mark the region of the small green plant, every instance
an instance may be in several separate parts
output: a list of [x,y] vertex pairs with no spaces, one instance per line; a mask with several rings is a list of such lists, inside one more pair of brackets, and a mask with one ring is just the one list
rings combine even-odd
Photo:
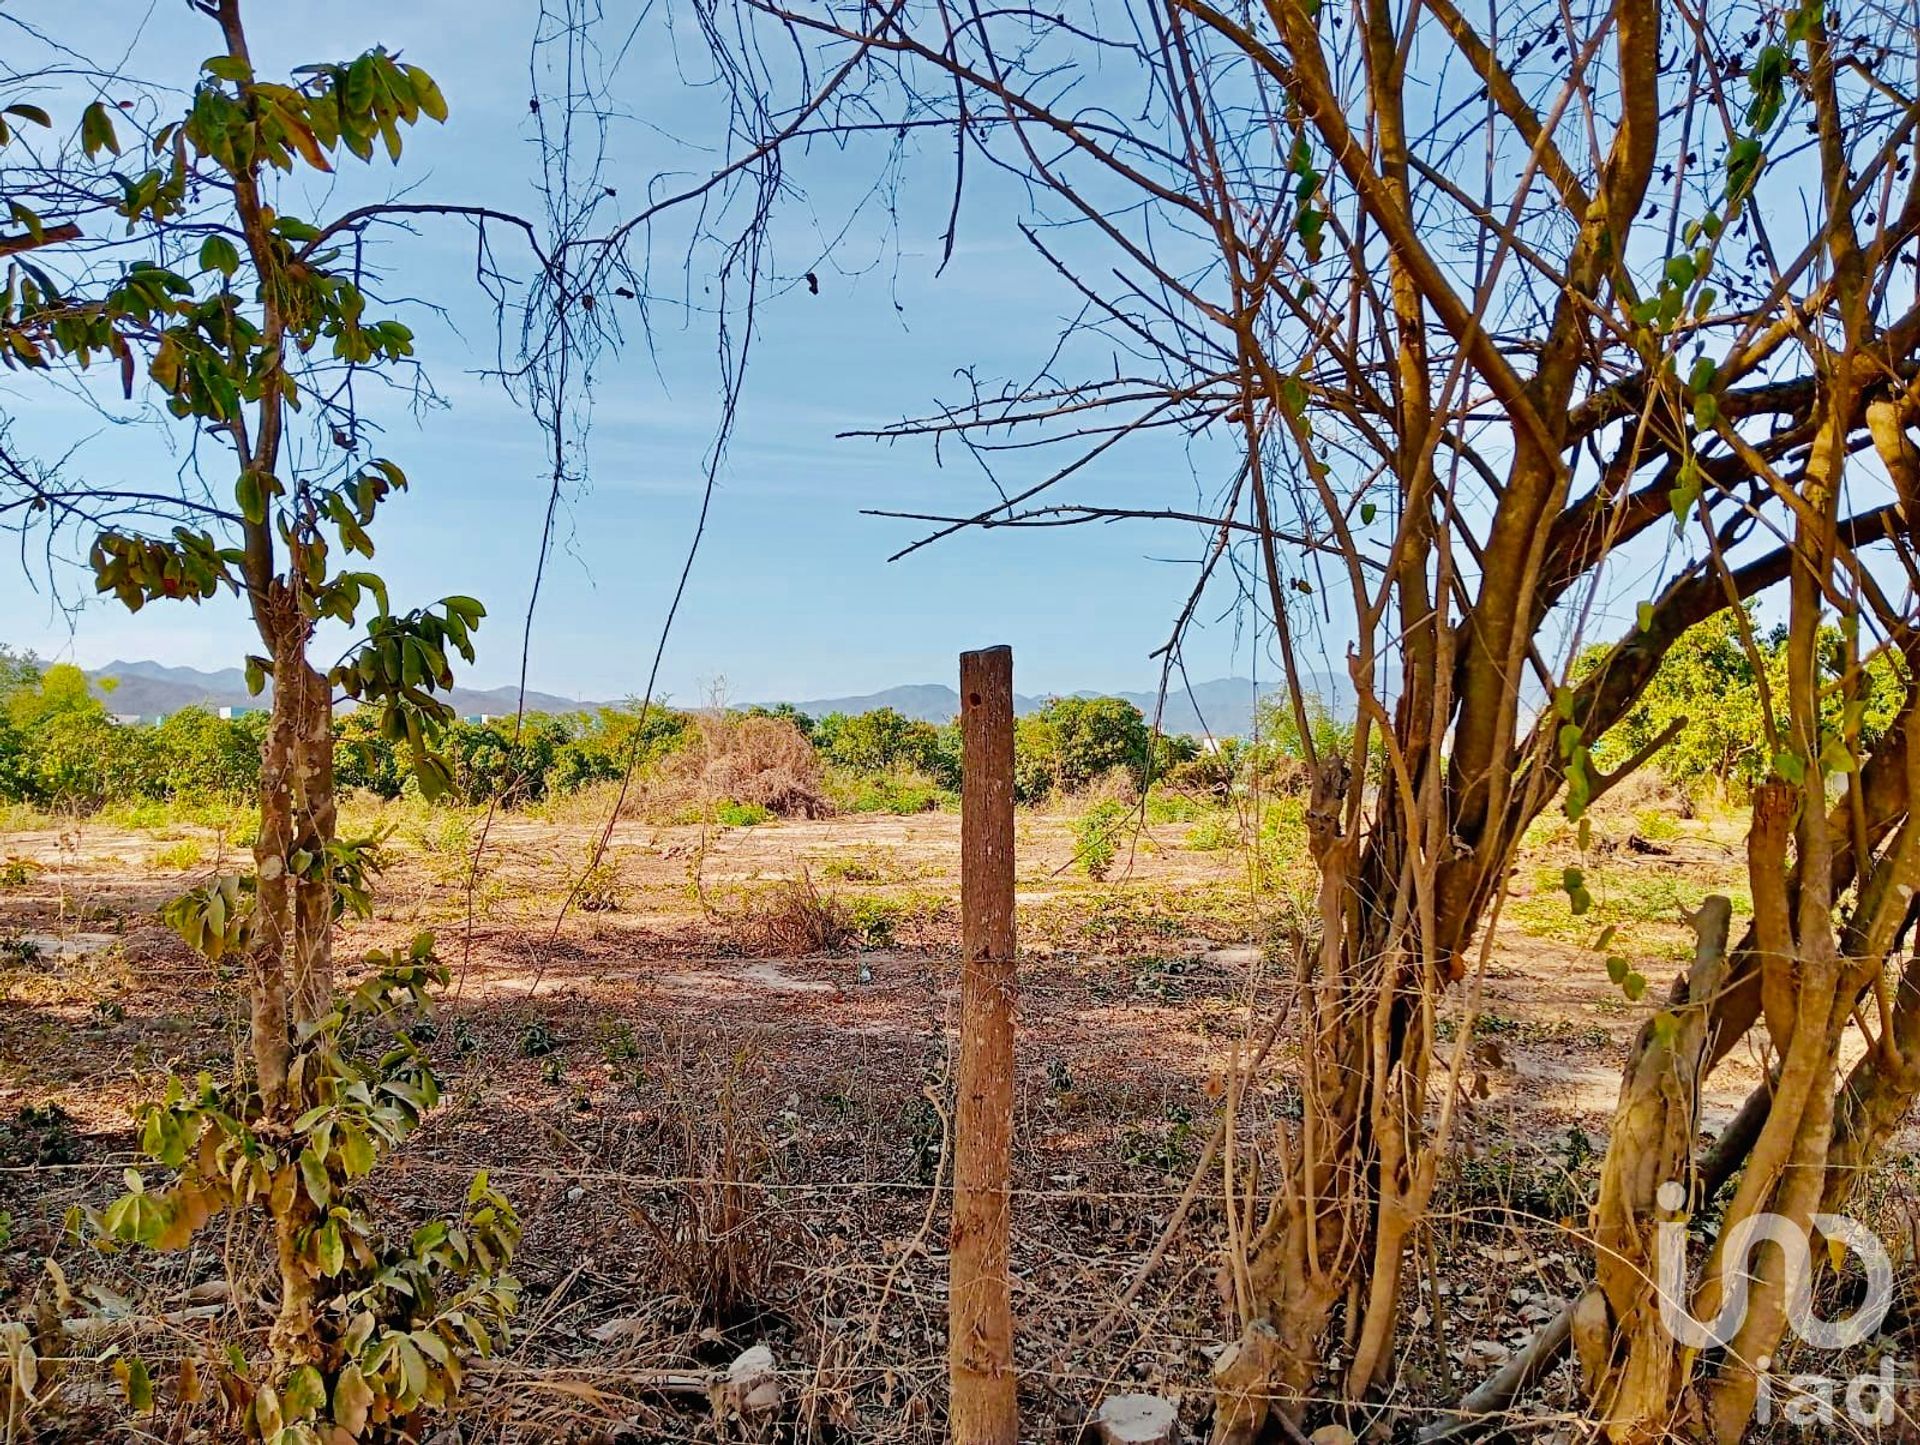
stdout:
[[952,800],[953,793],[918,773],[886,772],[874,774],[853,774],[837,769],[828,776],[829,796],[839,811],[852,814],[887,814],[897,816],[911,816],[938,809]]
[[892,900],[879,898],[856,898],[847,905],[847,922],[854,939],[860,946],[870,948],[888,948],[895,942],[902,906]]
[[1167,1001],[1178,995],[1181,981],[1191,977],[1197,972],[1196,960],[1183,957],[1151,957],[1141,961],[1136,970],[1133,990],[1136,995]]
[[713,807],[713,821],[720,826],[733,827],[752,827],[772,822],[776,815],[769,809],[761,805],[741,802],[724,798]]
[[172,871],[188,871],[201,865],[204,860],[204,848],[199,838],[187,837],[156,851],[151,858],[154,869]]
[[621,906],[620,876],[617,862],[610,854],[590,863],[575,887],[575,896],[578,908],[586,912],[618,912]]
[[20,887],[29,884],[41,866],[32,860],[16,856],[10,856],[0,862],[0,887]]
[[90,1019],[97,1026],[115,1025],[125,1021],[126,1011],[124,1004],[120,1000],[103,998],[95,1002],[90,1011]]
[[[420,1437],[426,1412],[445,1409],[461,1391],[467,1360],[491,1354],[518,1302],[518,1285],[506,1270],[521,1233],[513,1207],[477,1173],[458,1216],[424,1223],[404,1240],[388,1239],[375,1225],[359,1181],[416,1128],[439,1099],[438,1081],[405,1027],[447,975],[424,933],[406,950],[370,953],[371,975],[304,1038],[294,1070],[303,1110],[290,1123],[245,1079],[223,1089],[203,1073],[191,1088],[176,1077],[138,1116],[141,1151],[174,1176],[165,1188],[149,1189],[141,1170],[126,1170],[127,1192],[93,1221],[104,1241],[168,1251],[189,1247],[207,1222],[218,1215],[267,1211],[274,1224],[283,1295],[272,1336],[273,1374],[259,1375],[236,1345],[215,1366],[220,1391],[234,1407],[246,1433],[272,1445]],[[152,1390],[145,1364],[129,1357],[122,1380],[136,1409]]]
[[29,968],[38,967],[44,956],[44,950],[37,940],[25,935],[17,935],[0,939],[0,962],[14,967]]
[[1099,803],[1088,809],[1075,824],[1076,859],[1089,877],[1096,880],[1105,880],[1116,857],[1119,837],[1125,822],[1136,811],[1127,804],[1111,799]]
[[452,1030],[454,1045],[457,1054],[470,1055],[478,1051],[480,1041],[465,1016],[455,1018]]
[[565,1069],[564,1060],[557,1055],[550,1055],[542,1059],[540,1078],[543,1084],[556,1087],[562,1085],[565,1079]]
[[1187,795],[1156,786],[1145,799],[1145,818],[1148,823],[1196,823],[1211,818],[1217,811],[1208,804]]
[[1683,831],[1679,822],[1669,809],[1649,808],[1639,810],[1635,815],[1635,831],[1644,839],[1655,842],[1666,842],[1679,838]]
[[603,1028],[602,1053],[608,1064],[617,1065],[636,1063],[641,1057],[641,1050],[630,1024],[623,1019]]
[[1175,1171],[1186,1164],[1193,1131],[1191,1110],[1178,1101],[1169,1101],[1163,1111],[1162,1120],[1157,1123],[1136,1123],[1128,1126],[1121,1138],[1122,1161],[1129,1167],[1151,1169],[1164,1173]]
[[559,1037],[545,1020],[537,1019],[527,1025],[521,1035],[520,1050],[524,1057],[546,1057],[556,1052],[561,1042]]
[[1597,1181],[1599,1159],[1590,1136],[1577,1124],[1561,1139],[1543,1146],[1523,1140],[1504,1140],[1454,1159],[1451,1206],[1465,1215],[1485,1214],[1487,1225],[1497,1230],[1510,1229],[1514,1214],[1557,1223],[1586,1216]]
[[1219,811],[1201,818],[1188,832],[1185,845],[1191,850],[1205,852],[1232,850],[1242,846],[1243,838],[1236,818],[1229,812]]

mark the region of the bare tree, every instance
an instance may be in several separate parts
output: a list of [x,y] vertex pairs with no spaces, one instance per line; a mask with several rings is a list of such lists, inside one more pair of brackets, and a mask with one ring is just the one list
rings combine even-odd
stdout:
[[[1313,763],[1309,837],[1320,876],[1315,930],[1296,975],[1303,1118],[1243,1147],[1222,1183],[1230,1243],[1223,1276],[1237,1340],[1217,1367],[1216,1440],[1251,1440],[1273,1409],[1297,1422],[1321,1393],[1363,1402],[1391,1384],[1403,1262],[1435,1187],[1466,1040],[1436,1059],[1436,1011],[1485,956],[1522,832],[1556,798],[1574,822],[1632,767],[1602,775],[1592,753],[1690,625],[1779,588],[1790,630],[1788,687],[1769,699],[1777,775],[1755,797],[1752,925],[1732,938],[1723,908],[1703,916],[1697,966],[1650,1015],[1629,1067],[1594,1234],[1600,1281],[1572,1322],[1594,1408],[1613,1438],[1738,1437],[1753,1403],[1756,1362],[1780,1341],[1788,1280],[1766,1255],[1744,1328],[1723,1352],[1689,1356],[1659,1332],[1649,1255],[1664,1182],[1698,1203],[1694,1134],[1699,1080],[1751,1033],[1778,1065],[1727,1218],[1773,1210],[1802,1226],[1871,1160],[1920,1081],[1904,1047],[1920,997],[1888,975],[1917,875],[1907,819],[1913,693],[1883,736],[1861,733],[1862,666],[1879,652],[1912,677],[1915,299],[1915,49],[1911,20],[1889,6],[1561,6],[1421,0],[1219,6],[1187,0],[1051,9],[759,2],[759,17],[814,65],[859,64],[826,131],[942,134],[952,145],[955,218],[965,177],[982,164],[1009,173],[1034,201],[1027,239],[1053,267],[1079,318],[1030,379],[988,384],[878,435],[959,443],[995,475],[990,504],[936,519],[940,530],[1154,518],[1196,526],[1205,542],[1198,586],[1250,571]],[[1216,483],[1152,511],[1063,496],[1124,442],[1163,431],[1191,438],[1219,463]],[[1313,653],[1344,661],[1360,724],[1342,756],[1313,756],[1307,694]],[[1868,1054],[1844,1083],[1836,1077],[1842,1035],[1858,1028]],[[1707,1258],[1696,1303],[1712,1306],[1734,1261]],[[1595,633],[1614,638],[1599,665],[1574,676],[1572,659]],[[1585,879],[1569,871],[1569,909],[1586,911]]]

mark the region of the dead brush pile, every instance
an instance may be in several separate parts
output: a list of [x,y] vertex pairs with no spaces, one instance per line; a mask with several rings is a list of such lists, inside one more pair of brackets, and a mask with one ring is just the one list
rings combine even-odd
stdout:
[[841,951],[853,941],[857,932],[850,907],[834,893],[822,893],[804,871],[800,877],[782,881],[749,899],[744,921],[752,942],[762,951],[778,956],[793,957]]
[[810,742],[788,719],[731,713],[710,713],[697,716],[694,740],[665,759],[648,789],[648,801],[654,810],[729,801],[760,807],[782,818],[818,819],[833,815],[825,792],[820,761]]

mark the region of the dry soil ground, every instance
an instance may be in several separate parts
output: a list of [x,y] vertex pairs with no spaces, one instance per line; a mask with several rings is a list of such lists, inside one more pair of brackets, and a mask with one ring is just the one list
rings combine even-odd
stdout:
[[[939,1439],[945,1311],[941,1173],[955,977],[957,817],[858,817],[715,831],[621,824],[605,869],[558,926],[559,902],[583,871],[593,827],[504,815],[492,822],[479,871],[469,869],[482,818],[400,813],[375,919],[352,925],[342,957],[434,927],[454,976],[431,1042],[447,1102],[381,1178],[382,1205],[397,1223],[453,1202],[483,1164],[524,1217],[522,1317],[509,1350],[481,1371],[457,1441],[711,1440],[728,1434],[703,1383],[746,1344],[769,1342],[787,1376],[786,1438]],[[1129,1305],[1110,1314],[1151,1254],[1219,1117],[1222,1082],[1286,994],[1297,867],[1254,890],[1244,850],[1198,848],[1194,823],[1161,824],[1123,845],[1105,883],[1076,870],[1073,819],[1036,813],[1019,821],[1021,962],[1015,1294],[1028,1435],[1069,1440],[1105,1389],[1164,1389],[1200,1413],[1209,1361],[1226,1325],[1214,1276],[1223,1221],[1217,1172]],[[0,1318],[23,1309],[49,1253],[123,1325],[88,1338],[136,1349],[156,1363],[162,1406],[137,1438],[185,1438],[206,1420],[168,1405],[166,1361],[263,1327],[263,1271],[248,1234],[213,1230],[195,1252],[158,1259],[100,1255],[61,1232],[71,1205],[104,1205],[135,1158],[128,1114],[168,1073],[226,1068],[242,1035],[238,978],[195,957],[154,918],[156,906],[219,863],[220,837],[186,828],[123,832],[79,822],[2,835],[0,1018],[1,1205],[12,1217],[0,1271]],[[1738,891],[1738,827],[1677,821],[1656,808],[1603,823],[1586,863],[1595,914],[1576,921],[1557,885],[1571,841],[1547,836],[1530,845],[1477,987],[1479,1009],[1439,1211],[1420,1248],[1407,1349],[1387,1418],[1407,1421],[1485,1373],[1580,1283],[1580,1255],[1564,1231],[1579,1225],[1628,1042],[1653,1005],[1626,1000],[1588,941],[1607,920],[1661,993],[1689,941],[1682,912],[1710,891]],[[769,926],[799,878],[866,935],[862,944],[795,955]],[[1245,1159],[1294,1097],[1284,1047],[1248,1096],[1237,1132]],[[1716,1076],[1707,1126],[1728,1115],[1759,1076],[1744,1058]],[[66,1385],[76,1407],[101,1395],[83,1368]],[[168,1321],[190,1297],[221,1306]],[[1537,1408],[1547,1424],[1565,1381]]]

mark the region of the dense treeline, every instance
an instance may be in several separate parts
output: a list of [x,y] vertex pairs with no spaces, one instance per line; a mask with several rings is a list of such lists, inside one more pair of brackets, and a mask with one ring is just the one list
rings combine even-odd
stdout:
[[[257,788],[266,714],[260,710],[225,719],[203,708],[186,707],[154,725],[121,725],[76,666],[48,665],[0,646],[0,801],[66,807],[199,798],[246,799]],[[1155,735],[1137,706],[1115,697],[1063,697],[1018,720],[1016,727],[1016,797],[1027,805],[1105,785],[1137,789],[1152,779],[1187,792],[1221,795],[1248,781],[1282,792],[1299,784],[1304,749],[1292,709],[1269,698],[1258,709],[1253,739],[1226,738],[1204,748],[1191,737]],[[1673,730],[1654,758],[1660,773],[1683,789],[1742,793],[1771,768],[1779,722],[1770,731],[1761,698],[1784,688],[1783,637],[1753,620],[1728,613],[1699,626],[1675,647],[1637,707],[1608,740],[1601,760],[1611,766]],[[700,743],[697,714],[658,706],[647,709],[606,707],[561,715],[529,714],[518,725],[510,717],[447,723],[441,746],[461,801],[530,805],[621,779],[631,758],[642,772]],[[837,805],[855,811],[915,811],[940,804],[961,785],[958,722],[937,725],[887,708],[814,718],[783,705],[745,709],[738,717],[764,719],[794,731],[837,785]],[[392,800],[407,792],[410,769],[405,744],[382,736],[375,713],[357,709],[335,721],[341,786]],[[1893,714],[1901,682],[1885,654],[1866,661],[1854,708],[1863,736],[1877,737]],[[1314,707],[1306,721],[1320,752],[1339,752],[1351,726]],[[1836,634],[1827,647],[1834,710],[1840,709],[1842,651]]]
[[[0,800],[53,808],[203,798],[248,799],[258,787],[264,710],[223,718],[201,707],[184,708],[155,725],[120,724],[77,666],[48,665],[0,646]],[[567,714],[449,722],[439,741],[459,798],[471,804],[497,798],[509,806],[538,803],[623,777],[630,761],[642,772],[704,746],[698,715],[669,708],[604,708]],[[738,717],[763,719],[828,772],[843,805],[858,810],[914,811],[938,804],[960,787],[960,741],[957,727],[912,719],[891,708],[814,718],[785,707],[748,709]],[[1108,781],[1128,788],[1190,768],[1201,756],[1199,745],[1184,737],[1155,738],[1140,709],[1119,698],[1057,698],[1019,722],[1016,743],[1018,797],[1032,804]],[[339,785],[392,800],[408,792],[411,772],[406,742],[383,736],[376,711],[360,708],[335,720]]]

